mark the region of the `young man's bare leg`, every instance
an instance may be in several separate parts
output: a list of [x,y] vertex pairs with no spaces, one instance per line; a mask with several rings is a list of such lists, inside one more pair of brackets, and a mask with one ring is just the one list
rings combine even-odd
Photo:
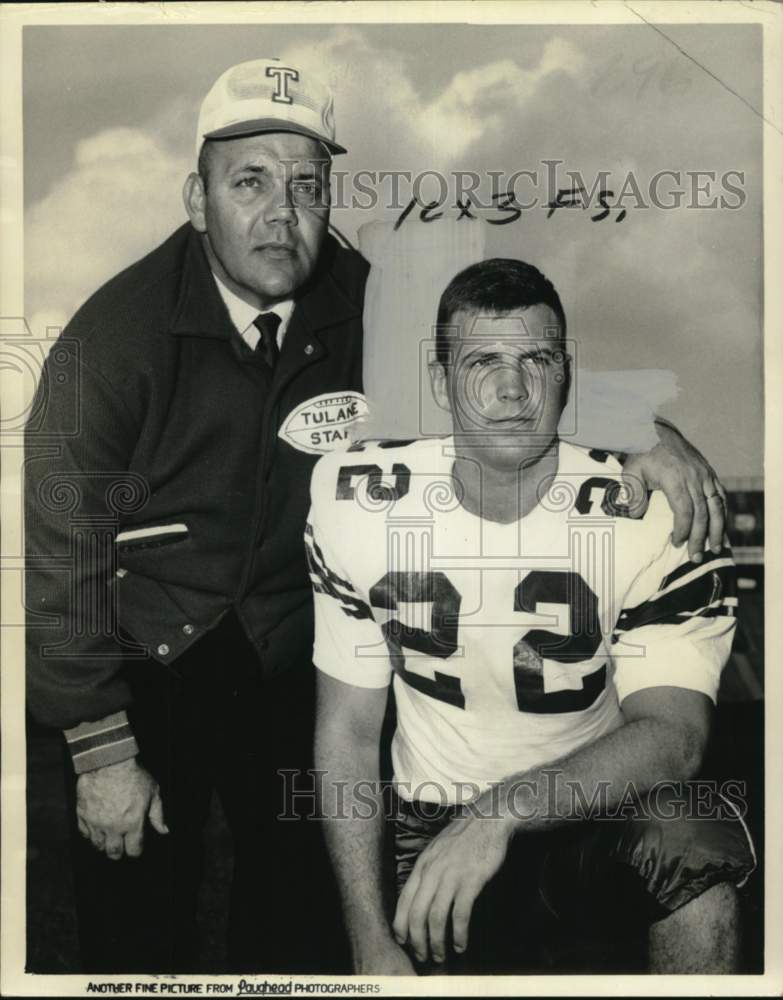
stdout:
[[649,934],[649,967],[651,973],[666,974],[724,974],[737,972],[740,942],[739,923],[739,905],[736,888],[726,883],[714,886],[651,927]]

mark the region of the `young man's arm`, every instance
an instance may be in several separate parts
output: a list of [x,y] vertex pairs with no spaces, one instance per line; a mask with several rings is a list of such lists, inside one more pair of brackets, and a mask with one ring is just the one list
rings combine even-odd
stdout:
[[425,960],[430,948],[435,961],[444,961],[447,920],[451,911],[455,951],[463,951],[467,946],[470,915],[477,896],[502,865],[511,837],[516,833],[533,833],[569,822],[574,801],[570,788],[577,784],[587,802],[605,790],[601,800],[610,809],[622,801],[630,781],[641,794],[660,781],[683,781],[697,774],[709,731],[711,712],[710,698],[700,692],[661,686],[637,692],[622,702],[627,724],[572,754],[545,766],[514,774],[481,796],[468,817],[451,823],[421,854],[399,898],[393,927],[398,942],[409,940],[419,960]]
[[389,688],[363,688],[340,681],[319,671],[315,748],[315,767],[324,773],[321,808],[327,844],[339,885],[356,974],[415,975],[413,965],[405,952],[394,940],[389,921],[383,867],[384,809],[379,790],[379,744]]
[[[730,550],[706,555],[702,565],[688,560],[685,552],[666,541],[655,559],[641,566],[616,623],[611,645],[615,685],[625,721],[624,726],[557,761],[506,777],[478,800],[471,817],[453,822],[422,852],[400,897],[393,927],[398,941],[410,940],[418,956],[426,957],[428,937],[434,958],[443,960],[445,928],[451,907],[455,949],[464,951],[471,908],[479,892],[500,867],[513,833],[534,832],[566,822],[573,806],[572,787],[578,787],[585,801],[599,799],[609,809],[623,800],[630,782],[641,795],[660,781],[686,781],[699,771],[722,669],[729,656],[735,624],[736,583]],[[661,497],[652,502],[649,517],[661,519],[661,535],[670,530],[671,520],[663,518]],[[547,772],[558,771],[557,783]]]

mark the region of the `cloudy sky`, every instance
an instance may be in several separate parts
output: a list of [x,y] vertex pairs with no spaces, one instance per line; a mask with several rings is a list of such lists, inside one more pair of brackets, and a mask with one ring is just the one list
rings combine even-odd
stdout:
[[[661,170],[681,171],[684,204],[672,210],[639,207],[632,189],[623,204],[627,216],[590,221],[598,211],[530,209],[509,225],[491,226],[489,212],[459,224],[480,227],[488,254],[524,257],[542,268],[559,287],[584,366],[594,369],[665,368],[676,373],[681,394],[665,411],[703,449],[723,476],[759,475],[762,458],[761,120],[761,35],[757,26],[661,26],[614,26],[189,26],[27,27],[24,32],[25,232],[26,313],[36,327],[62,324],[85,297],[112,274],[147,252],[185,220],[179,191],[192,160],[197,105],[216,77],[231,64],[265,55],[278,55],[285,63],[316,66],[335,91],[337,137],[350,151],[337,162],[349,191],[357,171],[475,171],[482,179],[481,194],[487,194],[488,172],[539,171],[540,185],[520,181],[520,198],[547,195],[545,159],[563,161],[559,171],[577,171],[591,184],[600,171],[608,172],[616,196],[630,172],[647,201],[650,179]],[[723,195],[734,205],[739,199],[720,184],[727,171],[743,172],[741,208],[693,208],[688,171],[715,171],[714,191],[699,196],[704,203]],[[381,205],[369,209],[337,208],[332,221],[353,241],[363,223],[400,214]],[[666,195],[678,185],[670,177],[659,189]],[[405,226],[424,226],[412,215]]]

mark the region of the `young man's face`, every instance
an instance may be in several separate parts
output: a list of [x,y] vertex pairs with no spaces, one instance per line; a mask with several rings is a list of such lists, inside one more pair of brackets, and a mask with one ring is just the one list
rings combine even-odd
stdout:
[[554,311],[546,305],[535,305],[514,313],[485,316],[458,313],[451,319],[459,334],[452,341],[451,361],[447,368],[435,364],[433,372],[433,389],[437,402],[451,411],[454,434],[464,454],[467,449],[481,460],[505,466],[516,466],[543,453],[552,443],[566,399],[568,371],[561,326]]
[[292,296],[312,274],[328,227],[328,168],[323,147],[315,140],[297,134],[280,132],[213,142],[209,152],[209,171],[206,192],[198,175],[190,175],[185,195],[191,220],[198,230],[206,233],[210,262],[223,282],[244,299],[261,308]]

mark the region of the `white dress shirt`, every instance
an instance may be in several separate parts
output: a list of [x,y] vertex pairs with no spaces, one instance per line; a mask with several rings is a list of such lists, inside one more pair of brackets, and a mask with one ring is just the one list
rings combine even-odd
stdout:
[[289,323],[294,307],[294,301],[289,299],[276,303],[272,308],[260,311],[255,307],[244,301],[227,287],[213,272],[218,289],[228,311],[233,324],[242,338],[253,351],[260,340],[260,334],[254,323],[258,316],[262,313],[275,312],[281,320],[276,337],[278,348],[282,348],[283,339]]

